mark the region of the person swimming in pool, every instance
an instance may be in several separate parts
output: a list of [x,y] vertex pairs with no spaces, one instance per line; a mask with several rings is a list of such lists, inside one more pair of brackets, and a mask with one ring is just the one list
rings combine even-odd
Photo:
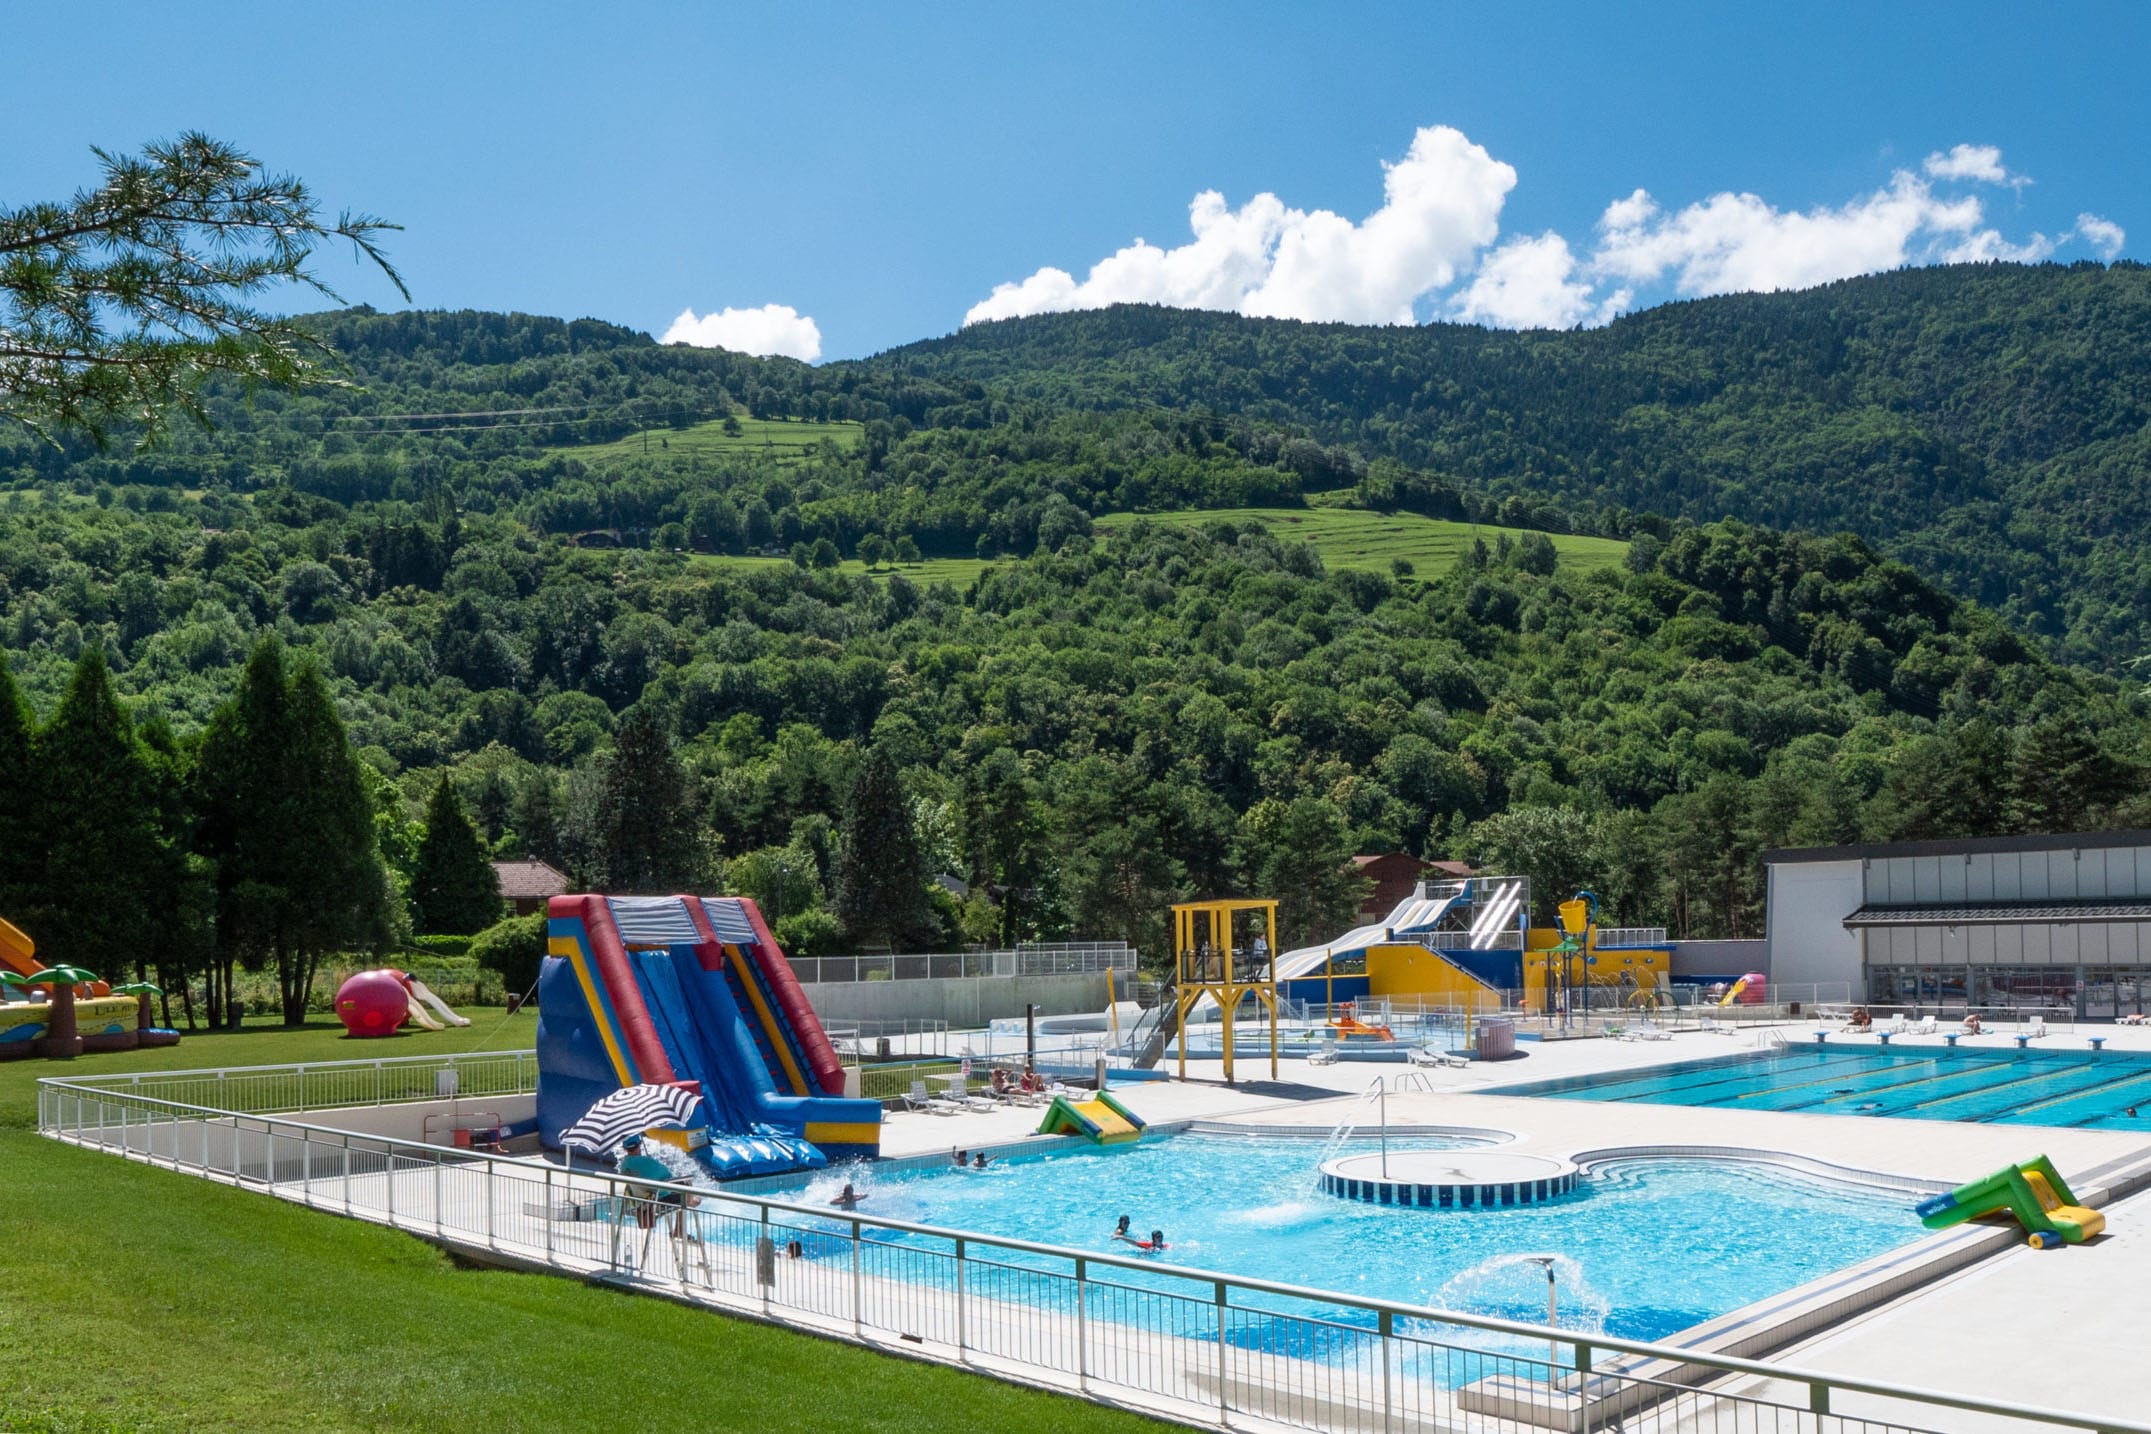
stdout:
[[864,1196],[857,1192],[851,1182],[847,1181],[838,1195],[828,1202],[833,1206],[847,1210],[855,1209]]
[[989,1156],[982,1151],[976,1154],[972,1168],[976,1170],[986,1170],[991,1162]]
[[1122,1215],[1119,1220],[1112,1238],[1118,1241],[1131,1244],[1141,1251],[1154,1253],[1168,1248],[1161,1230],[1154,1229],[1147,1240],[1136,1239],[1129,1232],[1129,1216]]

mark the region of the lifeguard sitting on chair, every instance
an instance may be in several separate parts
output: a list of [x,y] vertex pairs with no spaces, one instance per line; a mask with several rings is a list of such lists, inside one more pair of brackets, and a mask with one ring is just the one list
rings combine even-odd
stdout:
[[1391,1042],[1395,1039],[1392,1030],[1386,1026],[1370,1025],[1359,1020],[1354,1013],[1354,1005],[1348,1002],[1341,1006],[1339,1014],[1328,1023],[1338,1031],[1341,1038],[1361,1037]]

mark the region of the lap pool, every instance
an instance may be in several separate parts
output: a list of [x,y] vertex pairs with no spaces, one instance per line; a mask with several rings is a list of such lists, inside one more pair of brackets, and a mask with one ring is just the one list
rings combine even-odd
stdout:
[[[1554,1256],[1562,1327],[1655,1340],[1920,1237],[1910,1195],[1812,1179],[1758,1164],[1693,1158],[1630,1159],[1588,1170],[1574,1192],[1545,1204],[1483,1209],[1407,1209],[1365,1204],[1324,1194],[1316,1186],[1317,1140],[1186,1133],[1118,1148],[1017,1155],[984,1170],[863,1168],[753,1182],[754,1192],[820,1205],[849,1177],[864,1195],[861,1215],[1122,1255],[1136,1252],[1111,1238],[1116,1216],[1127,1213],[1135,1233],[1164,1230],[1170,1264],[1531,1322],[1546,1318],[1546,1279],[1531,1255]],[[1452,1148],[1460,1143],[1391,1138],[1390,1150]]]
[[1500,1094],[1773,1111],[2141,1131],[2151,1131],[2151,1054],[2083,1051],[1966,1050],[1930,1047],[1850,1048],[1819,1045],[1786,1047],[1632,1072],[1573,1077],[1500,1088]]

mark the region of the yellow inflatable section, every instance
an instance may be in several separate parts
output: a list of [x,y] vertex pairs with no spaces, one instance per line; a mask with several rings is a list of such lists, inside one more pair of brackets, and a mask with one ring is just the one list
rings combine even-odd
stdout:
[[4,918],[0,918],[0,964],[26,977],[41,968],[35,957],[35,943],[24,933]]
[[1125,1143],[1139,1138],[1147,1123],[1103,1091],[1088,1100],[1072,1100],[1067,1096],[1056,1097],[1048,1108],[1037,1134],[1081,1134],[1097,1144]]

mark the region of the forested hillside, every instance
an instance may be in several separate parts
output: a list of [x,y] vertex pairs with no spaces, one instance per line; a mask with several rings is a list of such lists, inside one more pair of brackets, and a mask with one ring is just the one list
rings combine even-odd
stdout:
[[[436,848],[466,810],[489,850],[546,856],[583,881],[637,889],[723,886],[758,896],[796,949],[1119,934],[1156,949],[1169,899],[1239,890],[1279,894],[1289,940],[1327,935],[1356,904],[1349,854],[1397,847],[1529,871],[1552,896],[1588,882],[1618,920],[1728,936],[1757,929],[1757,851],[1772,844],[2151,822],[2147,710],[2133,683],[2058,664],[2002,615],[1954,596],[1859,540],[1605,511],[1580,480],[1483,479],[1382,429],[1250,396],[1245,413],[1122,403],[1142,359],[1208,327],[1248,348],[1327,336],[1342,346],[1317,362],[1277,351],[1279,370],[1354,387],[1358,346],[1448,345],[1458,332],[1334,331],[1136,310],[1035,322],[1039,336],[1093,334],[1099,354],[990,383],[957,362],[1027,331],[1017,325],[879,362],[818,368],[658,345],[613,326],[503,315],[343,314],[323,321],[354,383],[309,395],[208,393],[215,424],[144,453],[0,442],[0,647],[29,708],[19,783],[87,851],[101,828],[74,794],[83,754],[135,743],[143,770],[111,789],[158,793],[160,948],[233,954],[218,911],[234,902],[246,764],[201,753],[276,748],[277,725],[240,710],[288,699],[319,735],[326,692],[361,758],[343,798],[363,787],[396,901],[352,916],[348,930],[443,929]],[[1127,514],[1300,506],[1312,495],[1542,529],[1609,529],[1632,537],[1623,562],[1569,563],[1542,532],[1487,532],[1451,566],[1328,569],[1317,551],[1244,519],[1147,523]],[[991,560],[963,586],[836,570],[837,556],[909,550]],[[1631,341],[1620,325],[1602,335],[1467,335],[1462,347],[1545,357]],[[963,877],[968,901],[926,883],[899,902],[872,886],[889,870]],[[2133,274],[2011,271],[2011,283],[2135,282]],[[1482,404],[1483,455],[1529,426]],[[1164,336],[1109,363],[1110,335],[1128,325]],[[105,711],[105,667],[135,724]],[[251,654],[255,697],[231,703]],[[1940,511],[1897,498],[1909,522]]]
[[1126,308],[987,324],[886,354],[868,366],[897,375],[981,383],[1016,400],[1098,407],[1158,405],[1305,426],[1314,438],[1432,472],[1465,492],[1554,502],[1599,525],[1639,512],[1708,521],[1724,516],[1817,532],[1853,531],[1959,593],[1983,601],[2072,658],[2115,669],[2145,653],[2151,625],[2151,273],[2139,265],[1921,267],[1793,293],[1735,295],[1661,306],[1586,332],[1507,332],[1444,324],[1391,329],[1305,324],[1190,311]]

